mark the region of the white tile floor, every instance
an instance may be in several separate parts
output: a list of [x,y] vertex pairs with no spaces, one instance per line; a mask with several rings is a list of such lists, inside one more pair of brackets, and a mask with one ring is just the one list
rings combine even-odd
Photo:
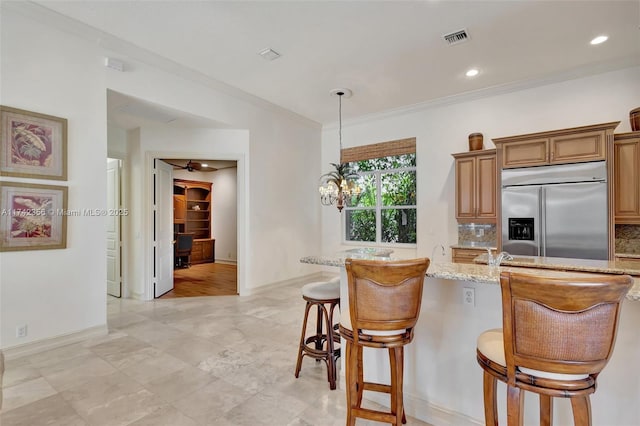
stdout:
[[[325,365],[305,357],[300,377],[296,380],[294,373],[304,302],[299,294],[303,282],[249,297],[226,296],[168,299],[149,302],[110,298],[108,302],[108,323],[110,332],[107,336],[7,362],[4,380],[4,404],[0,416],[1,426],[74,425],[118,426],[125,425],[181,426],[204,425],[236,426],[277,425],[344,425],[346,416],[344,389],[329,391]],[[409,417],[408,425],[427,425]],[[381,424],[358,419],[357,425]]]

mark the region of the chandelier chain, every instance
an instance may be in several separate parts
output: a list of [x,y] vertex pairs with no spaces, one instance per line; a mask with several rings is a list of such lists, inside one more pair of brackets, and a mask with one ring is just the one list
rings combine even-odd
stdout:
[[342,96],[351,91],[347,90],[337,90],[331,92],[339,97],[339,163],[331,163],[335,170],[322,176],[319,188],[321,203],[324,205],[336,205],[339,212],[349,203],[350,197],[359,195],[361,190],[356,181],[358,177],[356,172],[353,171],[347,163],[343,163],[342,158]]

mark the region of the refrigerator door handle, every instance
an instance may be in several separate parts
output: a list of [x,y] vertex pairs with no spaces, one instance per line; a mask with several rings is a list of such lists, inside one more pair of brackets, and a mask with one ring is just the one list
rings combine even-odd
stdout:
[[538,248],[538,256],[546,257],[546,192],[546,188],[542,187],[540,188],[539,209],[539,220],[540,224],[539,229],[540,240]]

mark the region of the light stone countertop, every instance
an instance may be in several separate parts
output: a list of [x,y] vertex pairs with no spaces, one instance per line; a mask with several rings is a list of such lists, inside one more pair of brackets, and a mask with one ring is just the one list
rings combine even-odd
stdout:
[[470,249],[485,250],[489,248],[493,250],[497,250],[496,249],[495,243],[487,243],[473,242],[475,243],[453,244],[449,246],[450,248],[465,249]]
[[[501,265],[518,267],[542,269],[548,269],[560,271],[569,271],[614,274],[627,274],[635,276],[640,276],[640,265],[636,262],[583,259],[528,256],[520,255],[514,255],[512,260],[502,260]],[[482,254],[474,259],[474,262],[481,264],[487,264],[487,254]]]
[[640,259],[640,254],[635,254],[619,253],[615,253],[615,255],[616,257],[634,259]]
[[[594,261],[579,259],[541,258],[540,262],[522,262],[518,265],[513,264],[508,266],[490,267],[485,264],[470,264],[443,262],[432,262],[427,271],[426,276],[432,278],[492,284],[499,284],[499,276],[502,271],[513,272],[524,272],[526,268],[536,268],[536,275],[554,277],[573,275],[600,273],[626,274],[633,270],[640,276],[640,271],[636,265],[631,269],[626,268],[625,262]],[[342,267],[347,258],[355,258],[375,260],[399,260],[389,256],[384,257],[343,252],[339,252],[334,255],[316,256],[307,256],[300,259],[300,263],[306,263],[327,266]],[[640,301],[640,277],[636,276],[634,280],[634,284],[625,298],[634,301]],[[605,267],[613,263],[610,268]]]

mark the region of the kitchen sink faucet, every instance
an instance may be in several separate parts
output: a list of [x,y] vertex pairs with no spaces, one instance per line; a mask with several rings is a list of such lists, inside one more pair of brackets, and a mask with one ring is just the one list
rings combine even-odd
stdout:
[[505,251],[501,252],[495,256],[494,257],[490,248],[486,248],[487,252],[488,265],[491,266],[500,266],[501,262],[504,260],[513,260],[513,256],[506,252]]

